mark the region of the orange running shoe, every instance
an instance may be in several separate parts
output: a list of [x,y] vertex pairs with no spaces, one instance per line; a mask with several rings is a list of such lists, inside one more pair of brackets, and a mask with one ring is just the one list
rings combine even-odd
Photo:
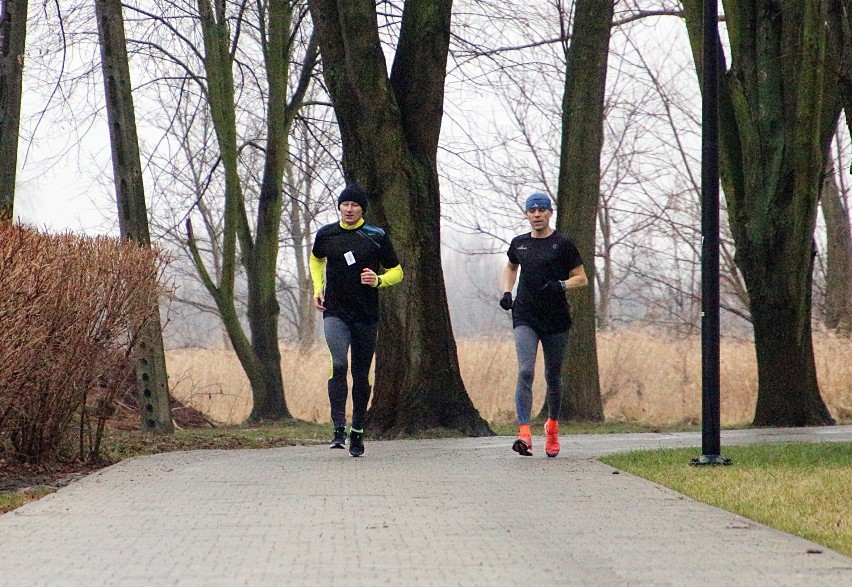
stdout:
[[524,425],[520,425],[518,439],[513,443],[512,448],[515,452],[517,452],[522,456],[532,456],[532,444],[530,426],[531,425],[528,424]]
[[546,437],[545,448],[545,452],[548,457],[555,457],[559,454],[560,446],[558,436],[558,421],[550,418],[548,418],[545,424],[545,433]]

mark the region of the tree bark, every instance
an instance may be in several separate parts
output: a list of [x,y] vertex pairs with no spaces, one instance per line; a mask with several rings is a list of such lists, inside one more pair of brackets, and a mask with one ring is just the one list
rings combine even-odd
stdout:
[[842,96],[843,105],[846,115],[846,121],[848,129],[852,134],[852,0],[830,0],[833,17],[826,24],[831,35],[835,54],[840,63],[838,79]]
[[837,184],[834,171],[830,170],[826,175],[821,200],[821,207],[826,227],[826,237],[825,304],[823,316],[825,327],[845,335],[852,333],[852,227],[850,229],[849,210]]
[[[754,425],[779,427],[790,426],[807,426],[833,424],[833,419],[817,391],[814,398],[814,384],[816,377],[810,322],[801,320],[796,304],[800,301],[781,295],[760,304],[752,304],[752,314],[758,370],[759,389]],[[800,328],[778,328],[781,324],[798,324]],[[771,394],[760,390],[773,390]]]
[[[825,325],[847,335],[852,334],[852,239],[850,235],[850,226],[848,205],[837,184],[833,173],[827,177],[822,200],[822,207],[827,229],[826,306]],[[827,24],[832,37],[834,50],[840,63],[839,81],[847,127],[852,134],[852,0],[833,0],[832,9],[837,18],[829,19]],[[838,161],[838,172],[846,173],[842,162]]]
[[[140,159],[122,10],[120,0],[95,0],[101,53],[107,115],[110,133],[114,179],[121,237],[145,247],[150,247],[148,219]],[[174,429],[170,407],[168,381],[162,337],[162,326],[159,308],[155,308],[140,335],[141,357],[137,363],[136,370],[142,425],[144,430],[161,433],[172,433]]]
[[0,222],[12,222],[13,216],[17,161],[22,84],[28,0],[4,0],[0,6]]
[[451,0],[406,1],[392,71],[389,78],[379,37],[376,7],[374,0],[310,0],[309,5],[320,42],[325,78],[335,109],[343,142],[343,167],[347,180],[359,180],[369,193],[368,221],[388,227],[406,276],[401,284],[382,291],[374,396],[367,425],[380,435],[395,436],[443,426],[472,436],[492,433],[471,402],[462,382],[451,325],[441,263],[440,240],[440,200],[436,158],[443,108],[443,90],[449,41]]
[[[305,173],[301,194],[291,165],[286,172],[286,183],[290,194],[299,194],[298,198],[291,196],[289,201],[285,201],[289,218],[289,233],[293,255],[296,260],[295,267],[297,291],[293,293],[296,300],[296,323],[298,335],[298,345],[301,352],[308,352],[316,343],[318,313],[313,306],[313,285],[309,270],[309,257],[311,249],[311,228],[310,224],[312,219],[305,208],[305,203],[313,200],[311,174]],[[311,156],[308,146],[304,144],[304,150],[299,156],[307,162]]]
[[575,16],[571,43],[568,50],[562,112],[562,140],[557,208],[557,229],[568,234],[574,239],[583,258],[590,285],[568,294],[572,306],[573,322],[563,370],[563,417],[572,420],[603,421],[603,409],[599,380],[596,338],[595,303],[595,266],[596,232],[600,199],[600,158],[603,141],[604,102],[613,6],[612,0],[578,0],[575,5]]
[[248,284],[248,299],[247,318],[251,333],[251,346],[262,371],[265,388],[262,393],[254,393],[251,420],[291,418],[285,401],[278,333],[279,308],[276,283],[280,223],[281,225],[283,176],[289,153],[288,136],[291,118],[287,116],[287,89],[290,51],[289,40],[291,14],[287,0],[273,0],[268,3],[268,26],[266,31],[264,56],[268,87],[266,148],[253,242],[246,223],[241,223],[239,228],[240,240]]
[[[760,0],[752,2],[724,2],[726,22],[731,43],[732,67],[720,81],[720,170],[733,234],[737,249],[735,257],[748,289],[758,363],[758,399],[753,424],[778,426],[834,423],[819,393],[812,346],[811,309],[813,242],[817,207],[828,148],[841,109],[835,74],[838,62],[823,24],[834,18],[823,1],[781,4]],[[699,77],[702,45],[702,3],[697,0],[683,0],[685,15]],[[724,53],[720,51],[720,69],[725,72]]]

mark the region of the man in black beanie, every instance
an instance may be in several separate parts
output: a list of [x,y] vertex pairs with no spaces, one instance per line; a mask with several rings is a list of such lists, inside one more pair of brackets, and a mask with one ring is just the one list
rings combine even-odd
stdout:
[[355,202],[360,206],[362,215],[367,210],[368,202],[366,194],[362,186],[357,182],[351,182],[342,190],[337,200],[337,206],[339,210],[344,202]]
[[346,439],[345,426],[346,422],[345,411],[348,396],[347,373],[347,357],[351,348],[351,361],[353,414],[349,437],[349,454],[356,457],[364,454],[364,422],[371,391],[369,372],[375,350],[379,315],[378,289],[399,283],[403,277],[403,272],[389,237],[383,229],[364,223],[363,214],[368,206],[367,194],[359,183],[353,182],[346,185],[337,199],[341,221],[323,226],[317,233],[310,258],[310,268],[314,289],[314,307],[323,313],[323,328],[332,361],[332,370],[327,384],[334,430],[330,448],[344,448]]

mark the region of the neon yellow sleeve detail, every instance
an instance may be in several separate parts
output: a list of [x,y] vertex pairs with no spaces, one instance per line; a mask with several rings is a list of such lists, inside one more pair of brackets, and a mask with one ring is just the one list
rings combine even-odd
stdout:
[[403,270],[400,264],[392,268],[388,269],[380,275],[381,283],[378,287],[388,287],[400,283],[403,279]]
[[309,262],[310,272],[314,288],[313,295],[315,298],[319,296],[323,289],[325,280],[325,273],[326,259],[315,257],[312,252],[310,255]]

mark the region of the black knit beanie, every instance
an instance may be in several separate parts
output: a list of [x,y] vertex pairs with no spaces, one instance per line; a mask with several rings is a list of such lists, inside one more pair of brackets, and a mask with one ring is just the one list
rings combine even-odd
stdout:
[[337,204],[338,210],[343,202],[348,201],[355,202],[359,204],[363,211],[366,211],[368,204],[366,193],[361,185],[357,182],[352,182],[347,185],[340,194],[337,200]]

